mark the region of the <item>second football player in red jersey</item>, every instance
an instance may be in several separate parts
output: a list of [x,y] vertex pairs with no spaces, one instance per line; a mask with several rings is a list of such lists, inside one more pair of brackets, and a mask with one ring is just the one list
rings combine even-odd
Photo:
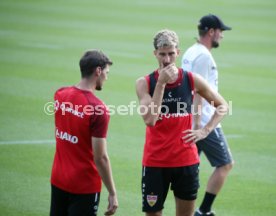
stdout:
[[[143,210],[147,216],[161,216],[163,207],[170,186],[172,191],[173,189],[176,205],[176,216],[193,216],[194,205],[199,185],[198,178],[198,169],[199,159],[195,142],[206,137],[210,132],[222,119],[227,112],[228,106],[224,99],[217,93],[212,90],[204,80],[200,77],[176,67],[175,64],[176,60],[179,55],[179,42],[178,37],[175,32],[168,30],[162,30],[155,35],[154,40],[154,54],[158,62],[159,66],[155,71],[148,75],[137,80],[136,87],[137,94],[141,105],[141,114],[146,125],[146,135],[143,158],[142,185]],[[212,102],[217,108],[215,113],[204,128],[197,130],[192,130],[192,111],[193,97],[194,93],[198,93],[209,102]]]

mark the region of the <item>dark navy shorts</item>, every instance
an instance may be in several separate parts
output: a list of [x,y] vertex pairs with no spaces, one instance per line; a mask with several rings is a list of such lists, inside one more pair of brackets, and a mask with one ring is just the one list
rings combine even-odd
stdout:
[[52,185],[51,199],[50,216],[96,216],[97,214],[98,207],[100,198],[100,193],[88,194],[75,194],[69,193],[56,187]]
[[221,128],[215,128],[206,138],[197,142],[198,152],[199,154],[203,151],[210,163],[213,167],[218,167],[223,166],[227,164],[229,164],[233,161],[231,152],[229,148],[223,132]]
[[199,164],[189,166],[168,168],[158,167],[143,167],[142,176],[142,192],[143,212],[156,212],[162,210],[166,199],[169,188],[170,187],[173,192],[175,197],[184,200],[195,200],[197,197],[197,193],[199,186],[199,180],[198,176],[199,172]]

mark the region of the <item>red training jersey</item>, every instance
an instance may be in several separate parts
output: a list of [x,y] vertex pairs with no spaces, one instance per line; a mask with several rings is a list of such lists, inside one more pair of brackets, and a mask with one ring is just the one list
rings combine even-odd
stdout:
[[52,170],[51,183],[57,187],[68,192],[78,194],[96,193],[101,191],[102,182],[94,162],[92,144],[92,137],[106,138],[109,120],[109,114],[106,107],[101,100],[96,97],[92,92],[79,89],[75,87],[65,87],[56,91],[54,98],[55,102],[55,124],[56,150]]
[[[185,134],[182,132],[188,129],[192,129],[192,109],[194,85],[192,73],[179,69],[178,78],[175,83],[169,84],[166,85],[162,101],[161,112],[155,126],[147,126],[146,131],[146,135],[143,158],[143,165],[151,167],[174,167],[187,166],[199,163],[199,158],[196,145],[193,142],[185,143],[182,138]],[[152,97],[154,92],[159,73],[156,71],[145,77],[148,83],[149,93]]]

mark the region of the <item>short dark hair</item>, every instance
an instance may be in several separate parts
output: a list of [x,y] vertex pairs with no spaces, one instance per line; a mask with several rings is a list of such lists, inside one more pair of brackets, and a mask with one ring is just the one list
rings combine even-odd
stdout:
[[204,30],[198,29],[198,32],[199,36],[204,37],[207,33],[209,30]]
[[112,65],[113,63],[102,51],[98,50],[87,50],[81,58],[79,62],[80,69],[82,78],[87,78],[91,76],[94,72],[97,67],[101,67],[103,69],[108,65]]

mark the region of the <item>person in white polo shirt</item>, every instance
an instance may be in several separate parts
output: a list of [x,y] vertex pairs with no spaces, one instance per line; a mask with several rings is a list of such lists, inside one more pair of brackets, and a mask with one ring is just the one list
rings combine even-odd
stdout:
[[[219,17],[212,14],[201,17],[198,26],[198,30],[199,38],[196,43],[186,50],[182,58],[182,67],[184,71],[188,71],[196,73],[203,77],[215,91],[218,91],[218,72],[216,63],[211,53],[212,48],[218,48],[220,42],[223,37],[223,31],[227,30],[231,30],[231,27],[225,25]],[[233,165],[233,161],[231,153],[224,135],[220,123],[206,138],[197,142],[198,151],[199,155],[203,151],[210,163],[215,168],[208,181],[208,182],[204,198],[200,206],[196,211],[194,215],[197,216],[206,215],[211,216],[215,215],[215,212],[211,210],[215,199],[222,187]],[[195,111],[193,123],[194,130],[205,126],[212,116],[215,110],[209,103],[198,95],[195,95]]]

